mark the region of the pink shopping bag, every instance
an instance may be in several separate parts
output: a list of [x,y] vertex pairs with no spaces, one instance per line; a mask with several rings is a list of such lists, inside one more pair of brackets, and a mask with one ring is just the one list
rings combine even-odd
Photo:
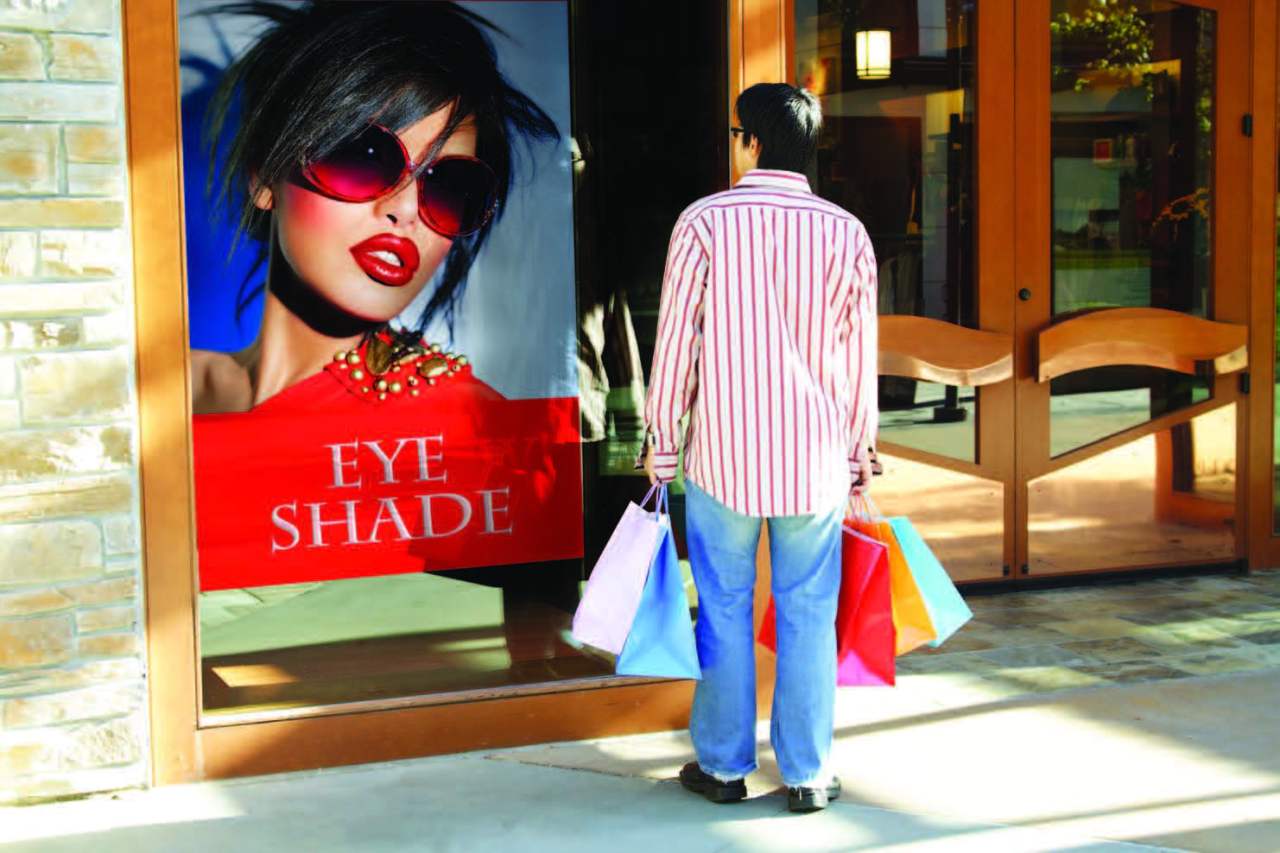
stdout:
[[[663,533],[670,526],[666,509],[666,487],[653,486],[640,505],[630,503],[593,569],[573,620],[572,636],[581,642],[618,655],[622,651],[636,615],[648,574]],[[653,513],[644,508],[657,495]]]

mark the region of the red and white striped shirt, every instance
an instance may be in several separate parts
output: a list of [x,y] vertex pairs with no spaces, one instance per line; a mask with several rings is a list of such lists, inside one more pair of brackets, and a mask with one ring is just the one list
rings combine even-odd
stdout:
[[[828,511],[847,496],[858,459],[873,442],[877,424],[877,266],[865,226],[845,210],[813,194],[803,174],[758,168],[747,173],[732,189],[699,200],[681,214],[673,231],[666,263],[656,345],[646,408],[646,423],[654,442],[655,471],[663,481],[675,476],[679,449],[685,449],[685,476],[717,500],[739,513],[759,517],[802,515]],[[680,423],[689,414],[687,431]]]

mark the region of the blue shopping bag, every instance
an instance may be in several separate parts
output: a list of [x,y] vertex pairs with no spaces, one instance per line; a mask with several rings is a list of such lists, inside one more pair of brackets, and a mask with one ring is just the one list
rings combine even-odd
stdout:
[[616,661],[616,673],[623,675],[685,679],[701,679],[701,674],[690,613],[668,515],[666,524],[652,562],[637,611],[621,653]]
[[973,617],[972,613],[941,564],[907,517],[898,516],[888,519],[890,526],[918,588],[926,609],[938,636],[927,644],[935,649]]

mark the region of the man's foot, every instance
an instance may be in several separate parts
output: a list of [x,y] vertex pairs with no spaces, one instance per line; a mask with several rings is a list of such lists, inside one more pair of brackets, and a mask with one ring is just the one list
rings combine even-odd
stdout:
[[685,789],[701,795],[709,801],[722,804],[740,801],[745,798],[747,793],[744,778],[725,782],[715,778],[702,770],[697,762],[689,762],[681,770],[678,778]]
[[789,811],[797,813],[806,813],[824,809],[830,801],[838,798],[842,792],[841,782],[838,777],[833,777],[831,782],[824,787],[812,787],[806,786],[788,787],[788,805]]
[[788,810],[795,813],[807,813],[825,809],[830,799],[826,788],[800,786],[798,787],[788,787]]

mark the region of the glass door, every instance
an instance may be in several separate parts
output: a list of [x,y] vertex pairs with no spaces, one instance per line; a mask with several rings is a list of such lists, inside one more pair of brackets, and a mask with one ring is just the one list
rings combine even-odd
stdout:
[[1230,562],[1243,553],[1242,485],[1237,475],[1244,400],[1239,374],[1247,365],[1247,277],[1237,261],[1247,253],[1246,205],[1222,202],[1248,196],[1247,176],[1237,165],[1247,161],[1237,88],[1247,91],[1247,51],[1223,51],[1248,14],[1240,5],[1162,0],[1040,0],[1018,4],[1017,138],[1017,320],[1018,574],[1031,576]]
[[1241,121],[1248,108],[1248,52],[1221,50],[1222,44],[1247,43],[1248,9],[1209,0],[911,0],[794,0],[787,61],[793,81],[820,95],[827,120],[810,183],[866,223],[879,261],[881,326],[879,451],[886,470],[874,493],[884,512],[910,514],[955,580],[975,581],[1229,562],[1243,554],[1242,489],[1237,463],[1243,442],[1248,309],[1247,206],[1217,201],[1248,198],[1248,149]]

